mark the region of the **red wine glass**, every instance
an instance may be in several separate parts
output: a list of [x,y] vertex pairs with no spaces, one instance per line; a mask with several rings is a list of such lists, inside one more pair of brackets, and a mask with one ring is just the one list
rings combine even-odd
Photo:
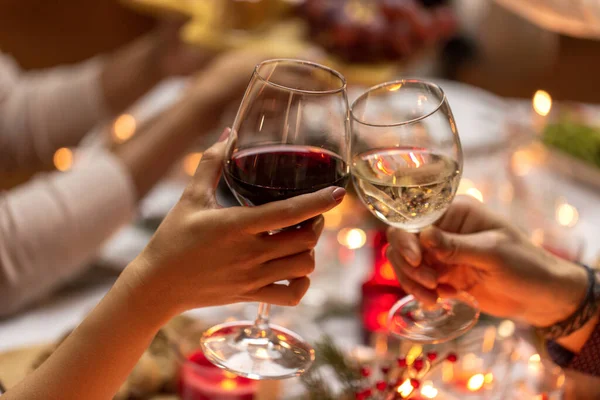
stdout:
[[[316,191],[331,186],[345,186],[349,178],[350,135],[348,103],[344,76],[330,68],[306,61],[280,59],[263,62],[256,67],[232,127],[227,147],[224,176],[229,187],[242,206],[256,206]],[[314,349],[293,331],[269,323],[269,304],[260,303],[256,321],[239,321],[217,325],[204,333],[201,344],[206,357],[217,366],[251,379],[281,379],[301,375],[314,362]]]
[[[355,189],[362,201],[373,214],[388,225],[416,234],[437,221],[449,207],[455,195],[462,174],[463,162],[462,151],[456,124],[444,92],[435,84],[419,80],[401,80],[378,85],[368,90],[355,101],[351,108],[353,134],[356,139],[352,151],[352,175]],[[479,313],[475,300],[465,292],[454,298],[440,298],[434,307],[426,307],[411,295],[402,299],[391,308],[388,320],[388,330],[394,335],[421,343],[439,343],[455,338],[470,329],[478,319]]]

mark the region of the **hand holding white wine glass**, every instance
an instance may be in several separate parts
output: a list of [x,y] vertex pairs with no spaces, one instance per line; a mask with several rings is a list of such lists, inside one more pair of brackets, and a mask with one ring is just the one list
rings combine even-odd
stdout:
[[[331,192],[335,200],[341,201],[345,193],[344,189],[349,178],[350,132],[346,83],[342,75],[332,69],[307,61],[279,59],[262,62],[256,68],[239,109],[229,137],[226,158],[223,168],[225,180],[238,201],[245,206],[257,206],[313,192],[332,186],[340,187]],[[280,379],[301,375],[314,362],[314,350],[297,334],[287,329],[269,324],[269,304],[261,303],[256,321],[239,321],[218,325],[205,332],[202,339],[202,347],[207,358],[216,365],[239,375],[255,379]],[[263,234],[285,237],[296,235],[308,226],[307,221],[295,226]]]
[[[374,215],[387,224],[416,234],[438,220],[445,212],[454,198],[462,173],[462,151],[457,129],[450,107],[442,89],[435,84],[419,80],[401,80],[375,86],[360,96],[351,107],[353,136],[352,163],[351,170],[356,191],[363,202]],[[479,313],[475,300],[465,293],[461,293],[456,297],[438,299],[434,306],[425,306],[411,295],[402,299],[391,308],[388,320],[389,333],[420,343],[437,343],[453,339],[470,329],[478,319]]]

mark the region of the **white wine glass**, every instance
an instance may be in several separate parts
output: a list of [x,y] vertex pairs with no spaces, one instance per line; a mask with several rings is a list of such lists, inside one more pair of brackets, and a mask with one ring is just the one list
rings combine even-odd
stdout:
[[[461,145],[454,118],[443,90],[436,84],[419,80],[406,79],[382,84],[371,88],[356,99],[351,108],[353,139],[351,170],[355,189],[362,201],[376,217],[391,226],[416,234],[437,221],[449,207],[454,197],[462,174],[463,160]],[[478,319],[479,313],[477,304],[471,296],[461,292],[456,298],[439,298],[435,306],[426,307],[410,294],[392,306],[388,318],[388,328],[391,334],[420,343],[438,343],[453,339],[470,329]]]
[[[349,180],[350,136],[349,111],[345,79],[341,74],[327,67],[306,61],[280,59],[265,61],[256,67],[232,127],[223,168],[225,181],[242,206],[256,206],[317,191],[330,186],[345,187]],[[261,302],[256,321],[237,321],[218,325],[206,331],[200,340],[204,353],[213,364],[242,376],[254,379],[282,379],[300,375],[310,367],[315,357],[313,348],[297,334],[283,327],[269,324],[270,305]],[[283,230],[298,228],[290,227]]]

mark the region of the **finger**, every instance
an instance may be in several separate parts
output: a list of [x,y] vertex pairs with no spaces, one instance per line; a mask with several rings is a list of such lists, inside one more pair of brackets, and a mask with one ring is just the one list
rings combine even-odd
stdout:
[[257,287],[263,287],[267,285],[286,280],[290,281],[295,279],[304,277],[310,274],[314,271],[315,267],[314,251],[310,250],[302,253],[291,256],[269,261],[256,267],[252,273],[258,276],[253,280],[257,283]]
[[433,253],[437,259],[445,263],[458,264],[469,264],[484,267],[493,262],[495,251],[498,243],[502,238],[502,234],[498,231],[487,231],[471,234],[453,234],[445,232],[435,227],[431,227],[421,232],[420,237],[421,245]]
[[417,235],[396,228],[390,227],[387,232],[388,242],[407,260],[409,264],[416,267],[422,263],[422,256]]
[[399,272],[428,289],[435,290],[438,284],[436,270],[426,264],[422,264],[418,267],[414,267],[410,265],[396,252],[391,248],[389,248],[387,256],[395,271]]
[[457,289],[450,285],[443,284],[438,286],[437,291],[439,297],[448,298],[452,298],[458,296],[459,292]]
[[230,128],[226,128],[219,139],[220,140],[204,152],[198,165],[194,176],[186,189],[187,194],[191,195],[195,198],[208,196],[212,197],[221,175],[223,162],[225,154],[226,140],[230,132]]
[[342,201],[346,193],[345,189],[338,187],[329,187],[313,193],[297,196],[286,200],[278,201],[255,207],[247,207],[240,211],[240,222],[247,232],[258,233],[286,228],[295,225],[319,215],[333,208]]
[[310,285],[310,279],[306,277],[303,277],[290,281],[289,285],[281,284],[271,284],[264,287],[255,292],[251,297],[252,300],[272,304],[284,306],[295,306],[299,304],[302,298],[307,291]]
[[430,306],[435,304],[437,300],[437,292],[426,288],[411,279],[402,273],[397,270],[397,277],[403,290],[408,293],[413,295],[415,298],[423,303],[427,306]]
[[310,250],[316,246],[324,227],[324,220],[323,216],[318,216],[309,223],[305,224],[299,230],[291,230],[282,232],[275,235],[266,235],[260,238],[261,245],[265,248],[263,251],[267,259],[272,259],[284,257]]

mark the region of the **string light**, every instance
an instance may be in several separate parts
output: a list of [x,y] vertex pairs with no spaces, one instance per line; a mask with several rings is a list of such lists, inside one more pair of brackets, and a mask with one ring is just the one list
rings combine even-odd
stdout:
[[362,229],[356,228],[346,228],[339,231],[337,237],[339,243],[349,249],[353,250],[358,249],[364,246],[366,242],[367,238],[366,234]]
[[539,90],[534,93],[533,99],[533,105],[534,111],[538,114],[542,116],[546,116],[550,113],[552,106],[552,99],[549,93],[543,90]]
[[475,374],[468,380],[467,385],[468,390],[472,391],[476,391],[482,388],[483,385],[485,381],[485,378],[483,374]]
[[135,119],[132,115],[128,114],[123,114],[116,119],[113,125],[113,134],[114,138],[117,143],[122,143],[126,141],[131,138],[134,134],[136,129],[137,124]]
[[73,161],[73,154],[71,150],[64,147],[59,149],[54,153],[53,160],[54,165],[57,170],[62,171],[68,171],[72,167]]
[[575,226],[578,221],[579,216],[577,209],[573,206],[567,203],[562,203],[557,206],[555,216],[556,219],[559,224],[566,227],[571,227]]
[[429,399],[434,399],[438,394],[438,389],[434,388],[432,383],[428,381],[424,383],[422,388],[421,391],[421,395],[426,398]]

